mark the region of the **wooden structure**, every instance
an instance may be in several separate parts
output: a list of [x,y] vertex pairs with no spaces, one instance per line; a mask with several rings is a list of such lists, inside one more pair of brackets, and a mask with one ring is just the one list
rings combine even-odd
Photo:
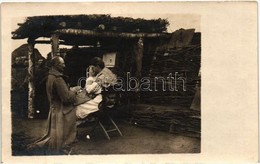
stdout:
[[[69,45],[74,47],[67,51],[65,61],[67,72],[70,77],[69,83],[73,86],[77,84],[79,78],[85,75],[85,69],[88,65],[89,59],[95,56],[102,57],[102,53],[117,52],[117,74],[126,79],[126,72],[130,72],[132,77],[133,76],[140,80],[143,76],[152,78],[159,74],[166,76],[170,71],[174,69],[184,75],[185,78],[190,75],[197,75],[200,64],[200,33],[194,33],[194,29],[187,30],[181,29],[173,33],[167,33],[168,21],[160,18],[151,20],[127,18],[123,17],[112,17],[109,15],[74,15],[64,16],[61,15],[57,16],[44,16],[28,17],[24,23],[18,25],[20,26],[16,31],[12,32],[12,39],[28,39],[29,52],[29,65],[28,69],[29,75],[29,102],[28,117],[33,118],[35,110],[33,105],[34,97],[34,60],[33,49],[36,44],[51,44],[51,50],[50,57],[61,55],[59,45]],[[187,94],[184,92],[179,93],[173,92],[148,92],[141,92],[138,88],[134,91],[128,92],[126,98],[127,103],[131,102],[142,103],[169,105],[177,104],[181,101],[176,101],[176,98],[185,99],[184,104],[189,106],[196,91],[189,92],[189,100],[186,101]],[[189,87],[193,90],[193,76],[188,81]],[[163,101],[159,101],[160,97],[166,100],[168,104]],[[49,38],[49,40],[40,40],[41,37]],[[168,101],[169,98],[175,101]]]
[[[51,44],[52,53],[50,54],[53,56],[59,55],[59,44],[81,46],[79,45],[91,46],[96,45],[98,41],[104,47],[111,46],[111,44],[115,46],[123,39],[136,39],[137,44],[140,38],[155,38],[163,36],[165,37],[170,36],[161,32],[166,32],[166,27],[169,23],[165,20],[160,19],[154,20],[150,20],[126,18],[119,17],[113,18],[109,15],[76,15],[72,16],[50,16],[28,17],[24,23],[18,25],[20,26],[16,31],[12,32],[13,39],[21,39],[28,38],[29,54],[29,65],[28,69],[29,77],[29,102],[28,117],[32,118],[35,110],[33,106],[34,96],[34,85],[33,81],[34,69],[34,57],[33,52],[35,44]],[[136,60],[139,60],[137,66],[137,73],[140,77],[141,65],[141,56]],[[45,37],[50,38],[50,42],[37,39],[41,37]],[[142,55],[141,53],[136,55]]]

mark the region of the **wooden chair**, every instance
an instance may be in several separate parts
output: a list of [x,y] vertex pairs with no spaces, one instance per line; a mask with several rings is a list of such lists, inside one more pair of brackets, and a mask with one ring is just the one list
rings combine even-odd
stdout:
[[[102,129],[106,136],[108,140],[110,140],[110,136],[109,133],[112,132],[119,132],[117,133],[121,136],[123,136],[121,131],[109,113],[114,110],[116,110],[119,100],[119,95],[117,91],[116,92],[112,86],[111,86],[107,88],[103,88],[102,93],[102,101],[99,105],[99,112],[98,119],[98,123]],[[109,125],[111,126],[108,126]]]
[[100,102],[98,107],[99,109],[97,112],[93,113],[88,116],[89,117],[95,118],[95,123],[91,131],[90,129],[90,133],[93,133],[97,126],[99,125],[104,133],[105,133],[107,139],[110,140],[111,138],[109,134],[109,133],[113,132],[117,132],[120,136],[124,136],[123,135],[121,131],[113,119],[110,114],[110,112],[115,111],[119,102],[119,99],[120,97],[118,92],[114,90],[112,86],[111,86],[107,88],[103,88],[101,93],[102,95],[102,101]]

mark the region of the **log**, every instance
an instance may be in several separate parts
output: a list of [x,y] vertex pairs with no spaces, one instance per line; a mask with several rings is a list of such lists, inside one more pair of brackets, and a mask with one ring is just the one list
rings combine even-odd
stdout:
[[[37,40],[36,39],[35,44],[51,44],[51,41],[45,40]],[[59,41],[59,44],[64,44],[65,46],[65,42],[63,41]]]
[[134,51],[136,63],[136,72],[135,74],[138,79],[141,77],[142,63],[143,55],[144,47],[143,38],[139,38],[137,43],[136,43],[134,47]]
[[[142,63],[144,48],[144,42],[143,44],[144,39],[143,38],[139,38],[137,43],[135,43],[134,48],[134,53],[136,66],[136,70],[135,75],[137,79],[139,79],[140,82],[142,67]],[[138,104],[140,101],[140,91],[138,90],[136,94],[137,100],[136,100]]]
[[51,37],[52,52],[52,57],[57,56],[61,55],[59,53],[59,35],[57,34],[53,34]]
[[34,40],[32,39],[28,39],[28,60],[29,64],[28,69],[28,86],[29,90],[28,99],[28,118],[34,118],[35,111],[34,106],[35,91],[34,80],[34,70],[35,64],[34,47]]
[[58,29],[60,30],[56,30],[55,33],[63,34],[76,35],[80,35],[94,37],[108,37],[131,38],[157,38],[161,37],[166,38],[170,38],[171,36],[171,34],[163,33],[127,33],[123,32],[119,33],[115,32],[99,32],[90,30],[76,29]]

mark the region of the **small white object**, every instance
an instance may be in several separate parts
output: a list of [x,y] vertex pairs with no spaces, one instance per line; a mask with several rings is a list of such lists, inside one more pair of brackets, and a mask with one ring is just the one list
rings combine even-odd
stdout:
[[116,52],[111,52],[113,53],[109,53],[103,54],[103,60],[105,64],[106,67],[114,67],[115,66],[116,58]]
[[36,113],[40,113],[39,109],[38,111],[37,109]]
[[85,138],[90,139],[90,136],[88,135],[85,136],[87,137]]
[[166,54],[165,52],[163,56],[169,56],[169,53],[166,52]]

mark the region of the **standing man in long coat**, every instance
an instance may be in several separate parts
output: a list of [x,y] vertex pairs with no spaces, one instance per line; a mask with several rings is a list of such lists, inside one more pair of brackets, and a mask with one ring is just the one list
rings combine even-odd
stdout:
[[68,86],[64,79],[63,73],[65,66],[64,60],[60,57],[54,57],[52,60],[52,67],[49,72],[47,81],[46,86],[47,95],[50,105],[50,109],[48,117],[47,128],[46,134],[40,139],[30,146],[28,147],[32,148],[41,147],[39,148],[45,147],[49,150],[51,154],[60,154],[61,152],[68,151],[69,145],[75,141],[76,137],[76,115],[74,107],[73,109],[73,104],[76,98],[76,92],[70,91]]

